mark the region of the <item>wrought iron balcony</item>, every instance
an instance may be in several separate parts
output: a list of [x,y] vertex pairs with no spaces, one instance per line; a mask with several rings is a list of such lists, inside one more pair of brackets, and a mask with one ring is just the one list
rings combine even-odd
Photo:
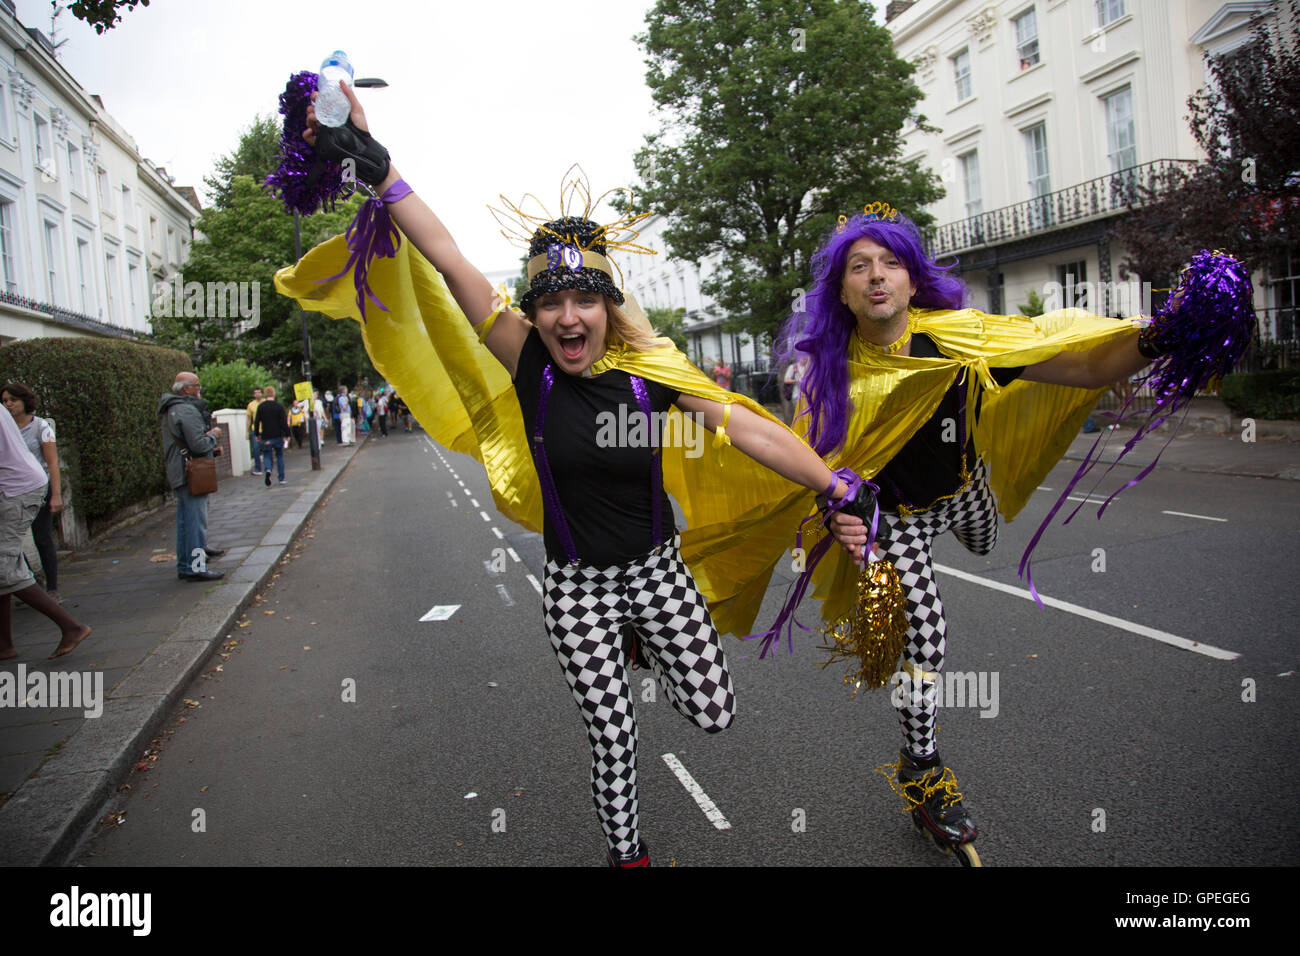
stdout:
[[1045,231],[1081,221],[1120,214],[1123,210],[1139,206],[1151,196],[1163,194],[1197,165],[1196,161],[1163,159],[1127,168],[1029,200],[940,226],[927,235],[931,254],[937,256],[1030,237]]
[[0,292],[0,303],[9,304],[32,311],[45,313],[61,324],[108,336],[143,341],[149,340],[151,335],[139,331],[110,324],[93,317],[37,300],[30,299],[10,292]]

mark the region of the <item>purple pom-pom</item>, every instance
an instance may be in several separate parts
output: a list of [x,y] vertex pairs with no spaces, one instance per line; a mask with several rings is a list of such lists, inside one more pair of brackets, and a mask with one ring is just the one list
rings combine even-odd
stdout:
[[287,210],[306,216],[323,207],[332,208],[342,189],[342,170],[336,163],[327,163],[323,173],[313,184],[307,182],[317,159],[315,151],[301,136],[307,125],[307,109],[318,84],[318,75],[310,71],[303,71],[291,76],[279,98],[279,112],[285,117],[280,142],[280,165],[265,181],[266,188],[282,200]]

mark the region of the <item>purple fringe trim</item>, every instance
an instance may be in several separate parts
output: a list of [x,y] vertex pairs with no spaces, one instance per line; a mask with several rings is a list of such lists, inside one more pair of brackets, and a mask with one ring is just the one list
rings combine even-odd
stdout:
[[[1192,260],[1165,306],[1157,311],[1146,334],[1165,354],[1153,362],[1139,385],[1150,386],[1156,402],[1118,456],[1094,484],[1094,490],[1136,444],[1170,418],[1185,410],[1198,391],[1230,372],[1249,345],[1255,321],[1249,271],[1243,263],[1228,254],[1201,250]],[[1033,581],[1030,560],[1033,550],[1073,490],[1099,461],[1108,431],[1101,434],[1033,536],[1020,561],[1019,576],[1027,581],[1032,598],[1043,606]],[[1181,421],[1149,466],[1109,495],[1096,514],[1099,519],[1116,496],[1147,478],[1181,426]],[[1068,524],[1083,506],[1081,502],[1062,524]],[[1134,400],[1131,396],[1117,417],[1122,418]]]
[[[793,654],[793,627],[797,626],[806,633],[811,633],[811,629],[799,623],[794,613],[810,587],[813,571],[835,542],[833,535],[828,532],[807,556],[804,570],[787,591],[787,598],[773,626],[765,632],[744,636],[744,640],[762,640],[760,659],[764,658],[779,641],[784,626],[789,651]],[[827,511],[820,519],[818,527],[828,527],[831,514],[843,510],[856,496],[860,488],[865,485],[878,492],[877,486],[863,479],[848,467],[835,470],[830,492],[841,479],[847,486],[845,495],[837,500],[831,500]],[[879,509],[878,504],[873,513],[865,554],[869,555],[875,541],[879,523]],[[802,549],[803,526],[817,516],[809,515],[801,524],[796,536],[796,548]]]

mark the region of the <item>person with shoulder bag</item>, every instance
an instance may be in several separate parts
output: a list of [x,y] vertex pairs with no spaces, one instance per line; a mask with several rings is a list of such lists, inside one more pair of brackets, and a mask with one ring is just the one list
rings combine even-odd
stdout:
[[205,429],[206,404],[201,399],[201,386],[195,373],[183,372],[178,374],[170,393],[163,395],[159,406],[166,471],[169,484],[175,491],[177,502],[177,577],[187,581],[210,581],[223,579],[224,572],[207,570],[207,560],[225,555],[225,550],[206,547],[208,495],[217,490],[214,453],[219,453],[220,428]]

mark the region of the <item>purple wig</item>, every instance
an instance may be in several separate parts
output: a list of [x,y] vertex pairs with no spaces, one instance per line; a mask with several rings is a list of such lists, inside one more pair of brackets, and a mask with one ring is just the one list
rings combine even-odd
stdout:
[[903,264],[917,289],[910,305],[935,310],[961,309],[968,295],[964,283],[946,273],[954,266],[938,267],[925,252],[920,232],[912,222],[901,215],[893,222],[857,215],[832,231],[811,260],[814,286],[804,297],[805,309],[794,313],[783,326],[777,345],[781,361],[792,361],[800,351],[813,359],[799,387],[808,405],[799,417],[807,419],[805,435],[816,452],[824,457],[844,444],[849,416],[847,356],[850,336],[857,326],[857,318],[840,300],[841,285],[849,250],[859,239],[868,238],[891,250]]

